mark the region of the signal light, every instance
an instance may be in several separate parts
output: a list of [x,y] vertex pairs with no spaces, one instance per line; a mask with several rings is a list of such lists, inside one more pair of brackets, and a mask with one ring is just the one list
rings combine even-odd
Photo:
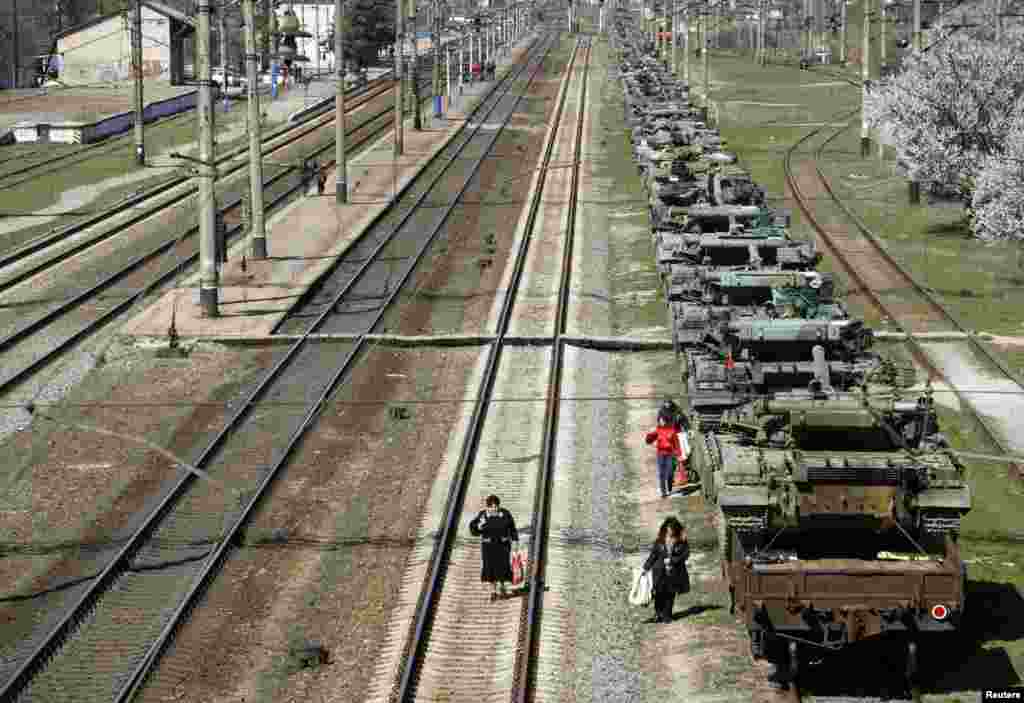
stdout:
[[936,620],[944,620],[950,614],[946,606],[939,604],[935,605],[931,608],[931,616]]

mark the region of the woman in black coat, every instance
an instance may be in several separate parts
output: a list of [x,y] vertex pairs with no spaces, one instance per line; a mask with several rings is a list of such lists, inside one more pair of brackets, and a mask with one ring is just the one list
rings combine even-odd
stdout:
[[507,509],[500,508],[500,500],[496,495],[489,495],[485,502],[485,508],[468,524],[472,535],[482,537],[482,562],[481,581],[493,583],[492,600],[496,600],[501,595],[506,595],[506,583],[512,580],[511,553],[513,546],[518,546],[518,534],[513,517]]
[[652,545],[651,552],[643,567],[645,571],[651,571],[654,595],[655,615],[649,622],[672,623],[672,610],[676,594],[690,592],[690,582],[686,564],[689,554],[689,547],[685,529],[677,518],[669,517],[662,523],[656,542]]

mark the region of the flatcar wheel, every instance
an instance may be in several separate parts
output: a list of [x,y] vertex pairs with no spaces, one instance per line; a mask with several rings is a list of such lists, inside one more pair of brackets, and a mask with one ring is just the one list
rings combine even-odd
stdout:
[[917,679],[918,671],[918,647],[917,642],[912,641],[908,643],[907,651],[906,670],[906,678],[910,687],[913,688]]
[[796,681],[799,671],[799,659],[797,642],[791,640],[788,644],[789,663],[788,680],[792,683]]

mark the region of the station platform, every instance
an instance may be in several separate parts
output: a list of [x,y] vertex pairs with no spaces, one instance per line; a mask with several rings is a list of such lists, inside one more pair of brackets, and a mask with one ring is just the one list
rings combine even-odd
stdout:
[[[120,331],[123,336],[167,339],[173,315],[175,331],[180,338],[238,338],[266,336],[288,313],[301,296],[343,254],[380,213],[387,209],[394,198],[456,134],[467,118],[461,110],[470,109],[476,101],[469,98],[484,91],[491,83],[476,83],[439,121],[426,112],[423,131],[412,130],[412,118],[406,123],[404,156],[393,158],[394,138],[390,132],[348,163],[349,204],[339,205],[335,202],[335,171],[329,169],[324,195],[308,194],[268,218],[266,223],[268,259],[255,261],[250,258],[248,238],[229,247],[228,260],[220,268],[219,316],[206,317],[199,304],[199,275],[197,271],[125,324]],[[523,40],[498,66],[510,64],[526,51],[529,43]]]

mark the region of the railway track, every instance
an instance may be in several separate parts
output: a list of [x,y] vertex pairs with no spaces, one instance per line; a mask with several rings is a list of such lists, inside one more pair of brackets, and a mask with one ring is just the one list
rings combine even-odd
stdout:
[[[134,158],[133,132],[130,132],[91,144],[80,145],[76,147],[65,145],[62,153],[54,155],[53,149],[39,148],[27,151],[18,156],[0,160],[0,164],[11,164],[0,172],[0,192],[6,191],[69,166],[98,156],[111,154],[123,149]],[[190,110],[166,117],[146,126],[147,132],[181,124],[188,117],[193,113]],[[24,159],[39,156],[39,159],[26,164]]]
[[[929,355],[925,346],[916,335],[921,332],[934,330],[937,324],[966,335],[965,344],[994,367],[1008,380],[1024,391],[1021,381],[983,345],[930,293],[919,284],[888,252],[879,239],[837,196],[820,166],[823,151],[830,142],[849,129],[849,125],[837,128],[814,149],[813,158],[816,177],[843,218],[854,226],[856,233],[824,224],[814,214],[810,200],[802,190],[793,169],[792,159],[801,145],[820,135],[827,127],[815,128],[788,149],[784,161],[785,175],[800,208],[829,251],[841,265],[868,305],[905,335],[912,355],[932,379],[940,381],[950,388],[962,408],[982,431],[992,450],[1003,455],[1014,455],[1012,450],[961,389],[947,377]],[[899,289],[900,299],[896,305],[878,291],[879,286]],[[860,109],[842,114],[837,121],[846,121],[858,113]]]
[[[53,155],[51,150],[42,148],[29,152],[44,157],[37,161],[0,172],[0,192],[13,188],[41,177],[89,159],[123,150],[134,159],[134,134],[130,131],[93,144],[85,145],[58,155]],[[369,81],[367,85],[348,91],[346,97],[357,98],[391,85],[392,79],[385,75]],[[162,119],[145,127],[147,132],[169,126],[175,126],[187,119],[195,117],[191,109]],[[279,136],[296,126],[290,125],[275,130],[267,139]],[[0,160],[0,164],[23,159],[24,155],[10,159]],[[245,153],[247,146],[230,150],[239,154]],[[14,180],[14,176],[26,176],[23,178]]]
[[[312,337],[334,313],[334,304],[324,309],[300,340],[293,344],[191,464],[215,479],[199,482],[196,471],[181,471],[175,483],[68,611],[44,634],[24,643],[17,668],[0,689],[0,702],[14,701],[24,695],[28,701],[130,700],[143,685],[165,650],[217,574],[263,497],[338,385],[349,377],[377,321],[367,326],[344,359],[320,354]],[[522,96],[509,94],[525,72],[532,81],[553,43],[550,36],[533,44],[525,62],[504,77],[474,111],[470,121],[434,160],[445,163],[430,185],[439,184],[453,165],[464,175],[463,192],[497,138],[484,124],[505,100]],[[278,447],[267,466],[255,465],[244,449],[268,428],[266,414],[254,409],[259,401],[285,395],[291,390],[308,403],[299,420],[296,416],[270,418],[270,422],[289,434],[286,446]],[[443,213],[432,212],[436,226],[378,311],[380,320],[452,211],[454,203]],[[386,234],[377,249],[378,255],[392,239],[413,229],[415,208],[406,212],[400,225]],[[336,306],[343,302],[372,264],[372,258],[362,262],[359,273],[331,297]],[[483,152],[470,166],[457,158],[471,146]],[[431,191],[429,187],[415,199],[418,206]],[[233,489],[229,496],[222,491],[227,484]],[[398,197],[409,197],[409,188]]]
[[[390,648],[396,668],[385,667],[368,699],[406,702],[420,699],[438,700],[450,695],[462,700],[473,696],[528,701],[536,678],[534,667],[540,641],[546,535],[549,521],[550,487],[553,475],[564,345],[562,335],[566,328],[579,167],[590,56],[590,39],[583,39],[575,47],[557,103],[540,170],[526,216],[524,233],[516,250],[506,295],[499,311],[495,339],[488,349],[479,391],[453,479],[453,484],[414,614],[397,625],[405,635]],[[529,251],[545,195],[545,184],[561,126],[570,115],[566,109],[574,68],[581,78],[572,131],[573,159],[556,303],[550,322],[550,343],[535,337],[533,346],[513,350],[525,342],[508,334]],[[533,495],[532,518],[529,523],[531,553],[528,584],[522,604],[509,600],[481,607],[478,545],[461,543],[458,536],[470,506],[464,504],[472,486],[507,496]],[[534,420],[519,416],[525,408],[491,407],[497,385],[514,384],[520,393],[542,392],[546,398],[542,429],[534,427]],[[502,434],[514,433],[517,448],[532,456],[536,446],[535,430],[540,429],[540,462],[495,458],[485,428],[489,415]]]
[[[112,209],[105,209],[61,230],[41,236],[0,255],[0,273],[11,271],[0,280],[0,293],[35,274],[118,234],[128,227],[166,208],[180,203],[197,192],[197,185],[188,183],[193,179],[180,175],[123,201]],[[332,118],[328,115],[312,117],[295,125],[276,130],[263,138],[267,156],[288,146],[330,122]],[[218,167],[224,169],[219,178],[229,177],[247,168],[248,146],[232,148],[217,158]],[[353,91],[353,103],[346,106],[351,112],[393,89],[393,81],[379,78],[378,82],[359,92]],[[82,240],[43,261],[27,265],[21,265],[34,255],[81,234],[87,235]],[[105,221],[119,210],[132,212],[131,216],[117,226],[94,237],[88,236],[88,229]],[[160,198],[173,189],[185,185],[191,185],[169,199]]]
[[[131,308],[139,298],[159,290],[199,260],[198,226],[192,226],[185,233],[166,240],[110,273],[105,272],[95,283],[52,306],[43,313],[19,324],[17,328],[0,338],[0,354],[17,353],[18,348],[44,330],[56,330],[53,341],[42,353],[27,353],[26,358],[9,361],[0,374],[0,394],[9,391],[68,352],[81,341]],[[266,208],[269,212],[281,207],[306,184],[300,179],[296,179],[296,168],[285,168],[269,177],[263,185],[269,196]],[[349,150],[357,150],[391,129],[393,110],[388,106],[348,131]],[[77,253],[115,235],[131,224],[126,224],[116,231],[76,245],[72,253],[62,252],[33,267],[36,274],[49,269]],[[229,218],[241,210],[244,195],[235,195],[219,208]],[[116,286],[129,288],[134,293],[110,303],[102,299],[103,294]],[[229,245],[245,235],[244,226],[239,224],[228,228],[227,237]],[[332,151],[333,139],[310,155],[315,157]],[[296,140],[329,122],[334,118],[319,119],[317,127],[303,130]],[[172,252],[175,259],[171,264],[163,259]],[[149,217],[152,213],[131,218],[131,222]],[[0,293],[9,288],[5,281],[0,283]],[[294,140],[290,140],[278,147],[282,149]]]

